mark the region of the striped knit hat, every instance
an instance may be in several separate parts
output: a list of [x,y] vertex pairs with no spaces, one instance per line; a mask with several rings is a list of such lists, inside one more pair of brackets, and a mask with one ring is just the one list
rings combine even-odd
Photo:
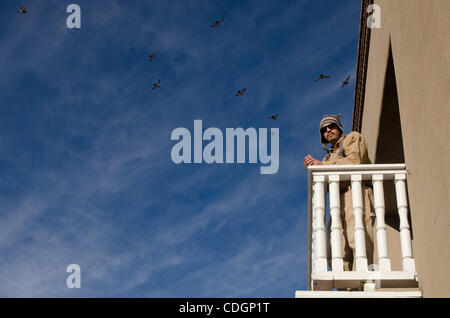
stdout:
[[334,115],[324,115],[320,122],[319,129],[320,138],[323,149],[325,149],[328,153],[329,151],[326,146],[329,143],[324,137],[320,130],[324,125],[328,124],[333,123],[337,125],[339,130],[340,130],[341,136],[345,136],[344,131],[342,124],[339,119],[341,116],[341,114],[338,114]]

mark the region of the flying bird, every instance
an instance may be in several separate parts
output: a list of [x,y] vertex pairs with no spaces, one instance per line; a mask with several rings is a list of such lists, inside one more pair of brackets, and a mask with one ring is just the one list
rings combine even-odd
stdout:
[[154,52],[150,55],[149,56],[149,60],[150,62],[154,60],[156,57],[156,53]]
[[345,85],[349,84],[350,75],[349,74],[343,82],[341,87],[342,89]]
[[214,23],[215,24],[210,25],[210,27],[216,27],[220,25],[220,22],[221,24],[224,20],[224,18],[223,18],[219,20]]
[[27,11],[21,4],[20,6],[20,10],[17,10],[17,12],[22,13],[27,13]]
[[323,79],[330,78],[330,76],[328,75],[320,74],[318,78],[315,80],[314,81],[316,82]]
[[245,93],[246,89],[247,88],[243,88],[245,89],[239,90],[238,91],[235,95],[236,96],[241,96]]
[[152,89],[156,89],[160,87],[160,80],[158,80],[158,82],[153,84],[153,85]]
[[278,113],[274,115],[272,115],[269,117],[267,117],[267,119],[271,119],[276,120],[276,118],[277,118],[279,114]]

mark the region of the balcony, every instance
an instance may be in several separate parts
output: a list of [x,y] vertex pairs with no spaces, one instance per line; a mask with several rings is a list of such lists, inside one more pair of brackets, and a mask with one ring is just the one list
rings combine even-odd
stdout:
[[[299,298],[308,297],[421,297],[421,292],[417,290],[418,284],[418,277],[413,256],[411,233],[408,217],[408,203],[406,186],[407,176],[407,171],[404,164],[372,164],[368,165],[331,165],[309,166],[308,171],[308,291],[297,291],[295,296]],[[352,193],[353,213],[355,218],[354,235],[355,244],[354,271],[344,271],[341,246],[340,223],[340,183],[351,185]],[[374,264],[368,264],[366,253],[365,235],[363,223],[363,184],[367,185],[373,189],[375,216],[374,240],[376,249],[374,253]],[[396,239],[400,241],[400,252],[392,257],[402,258],[396,262],[400,264],[400,270],[392,270],[391,261],[388,251],[388,240],[385,220],[386,208],[385,202],[391,206],[395,204],[394,210],[398,215],[399,222],[397,235]],[[325,219],[327,200],[329,204],[329,214],[331,218],[330,243],[331,257],[330,268],[327,262],[327,232]],[[389,189],[385,197],[385,187]]]

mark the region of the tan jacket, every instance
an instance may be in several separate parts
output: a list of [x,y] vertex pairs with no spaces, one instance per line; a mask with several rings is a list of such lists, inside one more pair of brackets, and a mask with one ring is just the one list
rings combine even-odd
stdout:
[[[364,138],[360,133],[353,131],[347,135],[340,138],[333,148],[331,148],[330,155],[328,159],[326,159],[326,155],[321,164],[328,165],[332,165],[361,164],[372,164],[368,157],[367,143]],[[344,154],[340,156],[339,152],[340,144],[342,143]]]
[[[344,270],[347,271],[355,270],[355,258],[356,254],[355,241],[355,219],[353,209],[353,196],[350,181],[341,181],[339,184],[341,193],[340,198],[340,214],[341,224],[340,229]],[[340,138],[333,148],[331,149],[329,158],[322,161],[323,165],[367,164],[371,163],[368,157],[367,143],[360,133],[356,132],[352,132],[347,135]],[[374,240],[373,232],[375,212],[374,213],[373,194],[372,188],[368,187],[366,182],[363,182],[362,190],[363,204],[363,216],[362,220],[364,225],[366,252],[368,265],[373,264]],[[328,263],[331,267],[331,243],[327,245],[327,257]],[[331,237],[331,217],[328,224],[328,237]],[[341,142],[343,147],[343,155],[339,154]]]

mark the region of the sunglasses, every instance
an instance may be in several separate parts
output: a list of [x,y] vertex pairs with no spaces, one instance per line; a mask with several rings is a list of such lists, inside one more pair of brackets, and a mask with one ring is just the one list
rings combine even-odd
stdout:
[[329,127],[330,130],[336,129],[338,126],[334,123],[332,123],[328,125],[321,128],[320,130],[321,134],[325,133]]

